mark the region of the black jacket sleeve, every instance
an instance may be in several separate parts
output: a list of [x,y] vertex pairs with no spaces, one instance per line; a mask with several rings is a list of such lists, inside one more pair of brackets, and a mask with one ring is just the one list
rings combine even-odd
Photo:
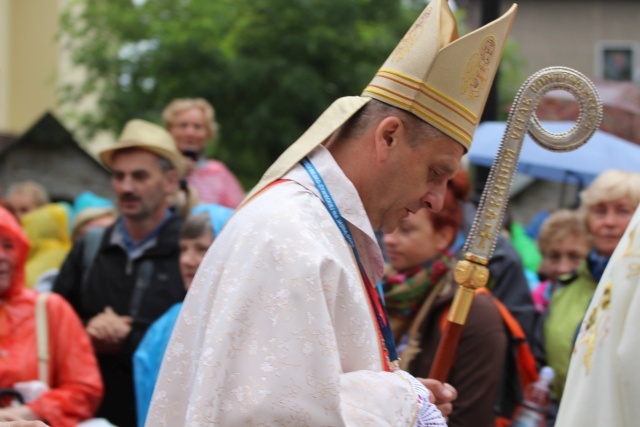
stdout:
[[84,240],[80,239],[75,243],[64,262],[59,272],[53,285],[53,292],[57,293],[64,297],[74,309],[79,316],[86,322],[81,313],[81,292],[83,273],[83,264]]

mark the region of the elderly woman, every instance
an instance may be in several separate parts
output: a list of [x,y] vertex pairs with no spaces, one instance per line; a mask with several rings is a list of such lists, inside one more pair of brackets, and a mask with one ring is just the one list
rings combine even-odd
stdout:
[[[0,408],[0,421],[42,420],[56,427],[74,426],[92,416],[100,403],[103,391],[102,382],[91,344],[80,321],[73,310],[63,298],[54,294],[39,297],[36,292],[25,288],[25,264],[29,247],[26,237],[15,218],[5,209],[0,208],[0,388],[17,390],[25,400],[23,404]],[[37,339],[39,335],[47,338],[49,346],[39,345],[47,341]],[[45,321],[36,325],[37,314]]]
[[[146,418],[156,380],[159,373],[161,362],[182,305],[178,303],[172,307],[149,328],[134,355],[134,376],[138,425],[143,426]],[[180,251],[179,267],[185,287],[188,291],[199,266],[211,244],[233,212],[232,210],[223,206],[210,204],[196,207],[185,221],[182,227],[179,241]]]
[[[385,293],[385,302],[394,334],[397,342],[409,342],[400,357],[401,368],[408,370],[413,376],[428,377],[442,333],[441,325],[451,305],[457,286],[451,276],[451,269],[455,261],[449,250],[455,240],[463,220],[460,201],[470,191],[466,172],[460,171],[456,177],[449,183],[442,212],[436,214],[424,209],[405,218],[394,232],[385,235],[383,241],[392,268],[387,274],[382,286]],[[489,294],[480,294],[475,297],[456,355],[456,363],[447,381],[459,392],[448,421],[449,426],[469,426],[486,427],[493,426],[496,418],[494,410],[503,376],[503,370],[508,338],[504,323],[493,297]]]
[[534,290],[532,294],[536,308],[541,313],[545,311],[553,292],[557,288],[559,279],[568,279],[565,275],[574,273],[591,250],[592,243],[582,216],[578,212],[566,209],[562,209],[552,213],[542,224],[538,236],[537,242],[542,258],[539,274],[544,280]]
[[215,113],[212,105],[202,98],[193,99],[185,98],[172,101],[164,110],[162,115],[166,127],[175,140],[178,150],[182,152],[187,163],[187,173],[186,182],[196,191],[198,200],[202,203],[211,203],[218,204],[232,208],[236,208],[244,198],[244,191],[237,179],[222,162],[215,160],[205,160],[205,147],[208,140],[215,141],[218,134],[218,125],[215,119]]
[[600,174],[581,195],[581,204],[580,211],[583,215],[587,229],[592,238],[593,245],[586,259],[581,263],[573,277],[564,281],[564,285],[552,295],[547,312],[542,323],[543,346],[547,364],[555,370],[556,375],[552,388],[551,397],[557,403],[561,399],[576,334],[608,261],[625,231],[640,201],[640,174],[611,170]]

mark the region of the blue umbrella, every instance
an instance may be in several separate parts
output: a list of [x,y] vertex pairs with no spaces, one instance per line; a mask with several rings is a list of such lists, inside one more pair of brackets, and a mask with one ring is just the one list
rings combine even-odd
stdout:
[[[561,153],[548,151],[537,144],[527,135],[523,144],[519,159],[518,172],[540,179],[561,182],[576,180],[583,186],[587,185],[598,175],[605,170],[612,169],[634,172],[640,172],[640,146],[598,129],[587,143],[574,151]],[[470,162],[477,165],[491,167],[506,128],[506,122],[483,122],[478,127],[473,139],[472,147],[469,152],[469,158]],[[565,122],[556,121],[542,123],[545,129],[554,133],[560,133],[568,130],[573,126],[574,122]]]

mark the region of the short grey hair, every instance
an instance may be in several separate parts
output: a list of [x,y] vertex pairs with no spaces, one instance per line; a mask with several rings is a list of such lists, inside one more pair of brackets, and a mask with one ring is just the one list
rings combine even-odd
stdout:
[[433,139],[446,136],[443,132],[409,112],[392,106],[372,98],[368,103],[344,123],[338,130],[338,138],[347,140],[356,139],[362,136],[372,125],[389,116],[393,116],[399,118],[405,125],[409,138],[409,144],[414,148],[426,140]]
[[213,235],[214,233],[209,214],[206,212],[201,212],[190,216],[185,219],[180,232],[180,239],[196,239],[203,235],[208,231]]
[[581,205],[580,209],[582,214],[586,214],[591,207],[597,204],[622,198],[626,198],[635,208],[640,202],[640,174],[631,172],[616,170],[611,169],[604,172],[597,176],[595,180],[581,193]]

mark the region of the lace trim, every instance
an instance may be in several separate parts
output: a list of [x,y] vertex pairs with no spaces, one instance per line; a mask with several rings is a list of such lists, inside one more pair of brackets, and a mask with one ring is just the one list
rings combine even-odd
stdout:
[[446,427],[447,425],[445,419],[435,405],[429,401],[430,391],[419,381],[414,377],[405,371],[397,370],[396,373],[408,381],[413,387],[418,399],[418,413],[416,418],[415,427]]

